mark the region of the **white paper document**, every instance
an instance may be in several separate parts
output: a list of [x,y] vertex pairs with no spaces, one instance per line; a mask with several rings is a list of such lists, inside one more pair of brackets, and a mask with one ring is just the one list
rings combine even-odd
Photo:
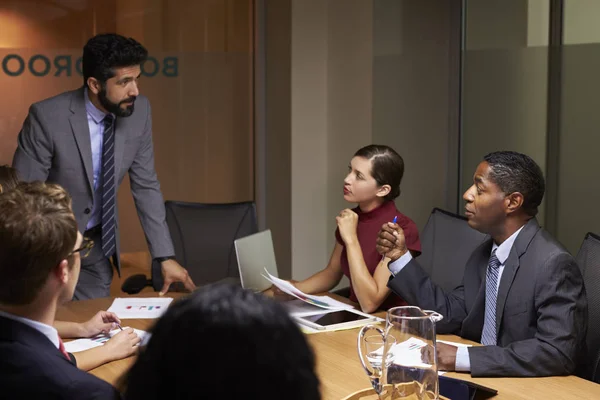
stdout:
[[321,307],[315,306],[299,299],[283,302],[281,303],[286,309],[290,315],[295,316],[309,316],[317,314],[323,314],[323,312],[330,310],[325,310]]
[[425,368],[429,366],[422,361],[421,349],[427,345],[424,341],[412,337],[403,342],[395,344],[391,349],[393,356],[392,362],[395,364],[404,366]]
[[158,297],[148,298],[115,298],[111,306],[107,311],[115,313],[120,319],[155,319],[160,317],[167,309],[173,299],[171,298]]
[[282,291],[303,301],[309,304],[325,309],[339,310],[344,309],[353,309],[354,307],[326,296],[321,296],[309,295],[304,293],[288,282],[273,276],[265,269],[263,277],[272,283]]
[[[397,365],[422,368],[427,368],[430,366],[422,361],[421,349],[427,345],[425,341],[412,337],[403,342],[395,344],[391,349],[392,357],[390,361],[391,362]],[[436,340],[439,342],[445,343],[457,346],[470,346],[470,345],[440,340]],[[378,355],[381,357],[383,354],[383,346],[373,352],[373,355]],[[448,371],[438,371],[438,375],[443,375]]]
[[[122,330],[119,329],[110,331],[108,334],[103,334],[92,338],[78,339],[73,341],[65,342],[64,345],[67,352],[72,353],[79,352],[101,346],[105,344],[110,338],[117,334]],[[142,330],[134,329],[134,331],[142,340],[139,345],[146,345],[152,334]]]

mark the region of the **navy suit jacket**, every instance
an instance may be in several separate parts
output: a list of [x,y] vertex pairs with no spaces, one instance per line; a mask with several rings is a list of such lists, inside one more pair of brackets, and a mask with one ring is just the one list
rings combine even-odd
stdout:
[[[574,258],[547,232],[540,227],[535,218],[527,223],[517,237],[512,247],[501,278],[498,291],[496,317],[497,346],[479,346],[468,349],[472,376],[534,376],[567,375],[574,373],[581,366],[585,356],[587,324],[587,299],[582,275]],[[491,238],[476,248],[467,262],[462,284],[448,294],[437,286],[423,270],[416,259],[411,260],[397,275],[390,280],[388,286],[409,303],[425,309],[434,310],[444,315],[444,319],[436,324],[436,332],[441,333],[455,333],[467,339],[479,342],[482,334],[485,310],[485,276],[493,244]]]
[[64,356],[45,335],[31,327],[8,318],[0,317],[0,397],[10,399],[53,399],[91,399],[113,400],[121,399],[119,392],[112,386],[106,382],[79,369],[68,360]]

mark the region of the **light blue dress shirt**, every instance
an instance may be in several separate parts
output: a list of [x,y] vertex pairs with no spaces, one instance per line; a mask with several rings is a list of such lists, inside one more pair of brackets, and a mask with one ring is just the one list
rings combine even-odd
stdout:
[[103,120],[107,114],[100,110],[89,100],[88,91],[86,87],[84,91],[85,104],[89,129],[92,154],[93,176],[94,200],[91,215],[87,225],[86,229],[92,228],[101,223],[101,200],[101,192],[102,186],[100,181],[102,165],[103,136],[104,130]]
[[[522,226],[499,246],[495,243],[493,244],[492,251],[496,250],[496,256],[500,263],[498,274],[498,278],[496,290],[498,290],[505,265],[505,263],[510,253],[512,247],[518,235],[523,228]],[[470,371],[470,360],[468,351],[469,347],[465,347],[459,346],[457,350],[455,365],[455,370],[467,372]],[[396,275],[413,259],[409,251],[397,260],[389,264],[388,267],[392,275]]]

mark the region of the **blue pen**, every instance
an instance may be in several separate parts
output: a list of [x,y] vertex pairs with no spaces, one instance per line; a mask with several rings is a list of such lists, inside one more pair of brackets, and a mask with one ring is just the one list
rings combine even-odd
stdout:
[[[396,215],[393,219],[392,223],[396,224],[397,222],[398,217]],[[381,262],[385,259],[385,255],[382,255],[381,261],[379,262]]]

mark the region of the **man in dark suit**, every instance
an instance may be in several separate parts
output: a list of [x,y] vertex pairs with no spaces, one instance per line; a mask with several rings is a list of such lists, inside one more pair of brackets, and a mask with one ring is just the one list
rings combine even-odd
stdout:
[[479,342],[485,345],[466,348],[437,343],[438,368],[445,370],[470,371],[472,376],[533,376],[566,375],[573,373],[583,360],[587,327],[587,301],[582,276],[575,260],[550,234],[541,228],[535,218],[545,190],[544,178],[538,165],[528,156],[513,152],[495,152],[486,156],[475,172],[473,185],[463,195],[469,226],[492,237],[474,251],[467,263],[462,284],[450,293],[444,293],[429,277],[407,251],[402,231],[395,223],[382,226],[377,243],[378,251],[391,259],[388,266],[393,276],[387,285],[410,304],[440,312],[445,318],[436,325],[437,333],[460,333],[461,337]]
[[80,269],[80,252],[85,250],[82,236],[78,231],[77,224],[71,208],[71,199],[67,192],[57,185],[38,182],[26,184],[8,193],[0,195],[0,285],[0,397],[10,399],[119,399],[120,395],[111,385],[77,368],[65,348],[53,324],[57,307],[72,298]]
[[148,99],[139,94],[138,85],[142,63],[147,57],[147,50],[135,40],[114,34],[101,34],[90,39],[83,49],[82,68],[85,85],[79,89],[63,93],[32,105],[19,135],[13,163],[23,181],[41,180],[58,183],[70,193],[73,199],[73,209],[78,223],[86,238],[92,239],[96,244],[89,257],[83,262],[81,274],[74,296],[75,300],[109,296],[113,273],[111,257],[120,275],[118,217],[116,197],[118,187],[128,171],[132,193],[143,229],[153,258],[161,263],[164,284],[161,294],[167,291],[172,282],[182,281],[187,289],[194,290],[194,285],[186,270],[175,261],[173,244],[166,223],[164,203],[154,166],[151,111]]

